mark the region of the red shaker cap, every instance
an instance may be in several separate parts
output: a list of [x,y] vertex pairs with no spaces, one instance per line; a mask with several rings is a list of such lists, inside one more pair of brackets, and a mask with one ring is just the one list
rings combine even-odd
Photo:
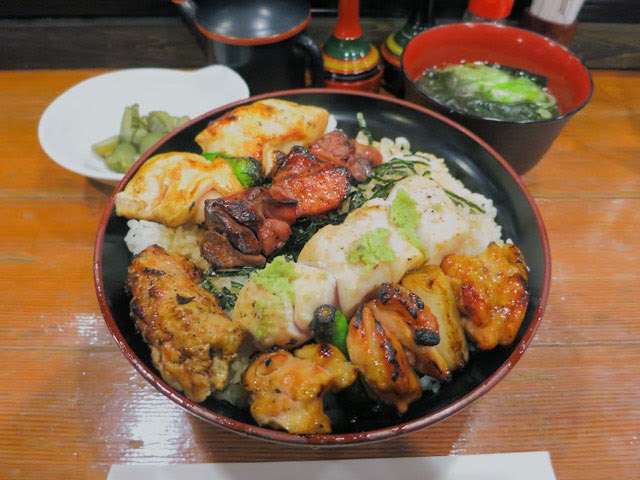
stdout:
[[493,19],[500,19],[508,17],[511,12],[514,2],[514,0],[470,0],[467,9],[473,14],[479,17]]

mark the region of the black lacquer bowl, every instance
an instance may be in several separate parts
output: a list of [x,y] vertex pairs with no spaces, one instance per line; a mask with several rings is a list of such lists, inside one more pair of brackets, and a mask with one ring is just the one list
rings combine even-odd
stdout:
[[492,199],[498,210],[497,222],[502,225],[505,238],[510,238],[521,248],[530,268],[530,302],[523,324],[512,346],[473,354],[467,367],[454,374],[452,381],[443,385],[438,394],[426,394],[402,416],[385,412],[346,412],[345,420],[334,425],[332,434],[301,436],[257,426],[248,411],[239,409],[225,402],[209,399],[201,404],[194,403],[165,383],[151,363],[148,347],[143,342],[129,316],[129,299],[124,290],[127,267],[132,257],[123,241],[127,231],[126,219],[115,216],[113,195],[101,219],[95,246],[94,273],[97,295],[106,324],[119,347],[138,372],[167,397],[197,417],[223,428],[253,437],[284,443],[335,446],[385,440],[430,426],[460,411],[489,391],[513,368],[532,340],[543,315],[549,293],[551,272],[548,240],[541,216],[532,198],[514,170],[484,142],[460,126],[434,112],[404,101],[371,94],[322,89],[310,89],[279,92],[255,97],[214,110],[192,121],[160,142],[135,165],[116,188],[114,194],[123,188],[136,170],[151,155],[171,151],[201,151],[193,139],[208,123],[236,106],[267,97],[276,97],[326,108],[336,117],[339,127],[354,136],[359,129],[356,114],[361,111],[374,138],[404,136],[410,140],[413,151],[427,151],[445,159],[453,175],[461,179],[467,187]]

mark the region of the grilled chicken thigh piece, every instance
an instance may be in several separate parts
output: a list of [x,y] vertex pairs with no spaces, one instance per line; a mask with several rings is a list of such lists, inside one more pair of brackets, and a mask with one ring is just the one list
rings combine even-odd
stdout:
[[277,151],[287,153],[295,145],[305,146],[319,138],[325,132],[330,114],[325,109],[273,98],[258,101],[238,107],[215,120],[196,136],[196,141],[205,152],[220,152],[233,156],[250,156],[261,162],[265,174],[269,174],[274,166]]
[[115,199],[116,213],[121,216],[158,222],[170,227],[175,227],[186,224],[196,224],[204,222],[204,200],[240,192],[243,188],[228,162],[220,157],[209,161],[199,155],[183,152],[172,152],[153,156],[142,165],[122,191],[117,193]]
[[418,295],[437,320],[440,342],[432,347],[423,347],[425,355],[421,356],[422,364],[418,369],[423,373],[442,380],[450,379],[452,372],[465,366],[469,357],[469,353],[467,341],[454,295],[449,279],[437,265],[425,265],[410,272],[404,276],[401,283],[404,287]]
[[150,346],[152,361],[166,382],[174,388],[185,393],[187,397],[197,402],[204,401],[215,389],[223,389],[227,383],[229,371],[229,362],[234,359],[237,350],[243,339],[243,330],[221,311],[214,296],[199,285],[201,274],[195,265],[180,255],[169,253],[161,247],[153,244],[134,257],[128,271],[126,287],[132,297],[130,304],[131,315],[145,342]]
[[466,331],[475,341],[480,349],[491,349],[499,345],[508,345],[513,342],[525,315],[529,298],[527,282],[528,274],[525,260],[519,248],[511,244],[498,245],[492,242],[482,254],[474,256],[449,255],[442,261],[441,268],[450,279],[458,306],[462,314],[462,323]]
[[358,369],[364,381],[365,386],[372,398],[395,407],[400,414],[405,413],[411,403],[421,397],[422,392],[417,375],[411,366],[401,344],[375,317],[372,308],[367,304],[361,304],[355,316],[350,322],[347,337],[347,344],[350,360]]
[[294,357],[313,361],[326,370],[332,375],[332,384],[331,391],[338,392],[348,387],[355,382],[357,375],[357,370],[353,364],[347,360],[342,352],[336,347],[330,344],[324,343],[310,343],[294,351]]
[[331,373],[311,360],[299,358],[284,350],[279,350],[261,354],[253,360],[243,375],[243,385],[250,394],[250,412],[259,425],[282,429],[295,434],[329,433],[331,429],[330,420],[324,412],[322,398],[331,388],[333,377]]
[[448,377],[441,370],[448,373],[448,369],[440,364],[436,348],[441,340],[437,318],[433,315],[428,306],[424,304],[423,300],[414,293],[399,285],[383,284],[380,288],[375,299],[367,303],[377,321],[386,329],[388,333],[396,338],[403,347],[409,363],[417,372],[435,377],[443,380]]

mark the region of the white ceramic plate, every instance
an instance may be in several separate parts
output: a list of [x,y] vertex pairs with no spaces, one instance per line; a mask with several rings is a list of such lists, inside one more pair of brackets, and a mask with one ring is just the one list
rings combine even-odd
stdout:
[[38,131],[41,146],[50,158],[66,169],[89,178],[108,184],[117,184],[124,175],[110,171],[101,158],[90,148],[94,143],[117,134],[125,107],[135,103],[139,104],[141,116],[153,110],[164,110],[175,116],[186,115],[193,118],[225,104],[249,97],[249,88],[237,73],[225,66],[213,65],[195,71],[149,68],[120,70],[92,77],[76,85],[59,96],[45,110],[40,120]]

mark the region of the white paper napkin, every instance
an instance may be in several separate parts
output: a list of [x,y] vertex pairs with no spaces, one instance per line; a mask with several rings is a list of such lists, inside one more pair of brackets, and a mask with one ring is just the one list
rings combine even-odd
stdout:
[[431,457],[306,461],[238,463],[145,465],[132,465],[120,464],[112,466],[109,473],[108,480],[245,480],[280,480],[300,477],[306,480],[387,480],[391,479],[410,480],[556,480],[548,451],[497,454]]

